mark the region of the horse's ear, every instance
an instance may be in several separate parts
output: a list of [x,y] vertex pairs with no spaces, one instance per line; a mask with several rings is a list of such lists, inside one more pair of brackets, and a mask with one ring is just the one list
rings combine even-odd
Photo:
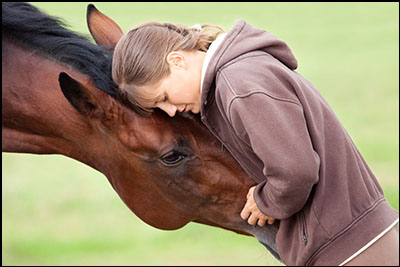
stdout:
[[97,9],[92,3],[87,6],[87,22],[89,30],[92,36],[98,45],[103,46],[110,50],[114,50],[117,43],[122,36],[123,32],[116,22],[99,11]]
[[98,101],[98,100],[89,89],[88,87],[78,81],[74,79],[64,72],[59,73],[59,83],[62,91],[64,95],[75,109],[80,113],[85,116],[92,118],[97,118],[101,119],[104,115],[104,110]]

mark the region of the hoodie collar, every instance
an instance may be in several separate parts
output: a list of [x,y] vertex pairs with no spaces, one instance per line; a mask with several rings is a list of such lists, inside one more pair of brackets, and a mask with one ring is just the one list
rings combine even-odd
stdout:
[[211,43],[211,44],[208,50],[207,51],[202,67],[201,84],[200,88],[200,92],[202,91],[203,83],[205,74],[210,61],[212,57],[215,53],[217,49],[220,45],[224,39],[227,34],[228,33],[224,33],[220,35]]

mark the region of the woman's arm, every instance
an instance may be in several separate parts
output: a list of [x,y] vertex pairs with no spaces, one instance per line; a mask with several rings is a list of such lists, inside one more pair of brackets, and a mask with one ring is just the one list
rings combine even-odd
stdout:
[[233,127],[239,137],[251,146],[254,152],[264,164],[263,173],[267,180],[257,185],[254,191],[254,198],[259,209],[266,215],[279,219],[286,219],[303,208],[314,184],[318,182],[320,158],[314,150],[307,128],[306,122],[301,105],[293,101],[273,97],[264,92],[256,92],[244,97],[236,97],[231,103],[229,110],[230,119]]

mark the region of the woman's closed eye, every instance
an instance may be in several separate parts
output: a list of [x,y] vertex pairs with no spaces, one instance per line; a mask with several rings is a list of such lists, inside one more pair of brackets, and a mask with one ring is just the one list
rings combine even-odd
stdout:
[[157,104],[164,103],[166,103],[168,99],[167,95],[166,94],[163,98],[159,98],[158,100],[154,102],[154,106],[157,106]]
[[167,102],[168,98],[167,95],[162,96],[164,97],[158,99],[155,103],[157,104],[158,103],[163,103]]

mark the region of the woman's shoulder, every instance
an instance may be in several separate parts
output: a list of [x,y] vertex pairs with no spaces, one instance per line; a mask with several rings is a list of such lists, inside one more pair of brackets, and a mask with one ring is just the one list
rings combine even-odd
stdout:
[[216,96],[222,98],[225,103],[232,101],[235,98],[243,98],[255,94],[260,97],[272,97],[276,99],[288,99],[297,103],[297,98],[290,83],[295,73],[269,54],[262,51],[252,51],[238,57],[227,63],[217,71],[216,80]]

